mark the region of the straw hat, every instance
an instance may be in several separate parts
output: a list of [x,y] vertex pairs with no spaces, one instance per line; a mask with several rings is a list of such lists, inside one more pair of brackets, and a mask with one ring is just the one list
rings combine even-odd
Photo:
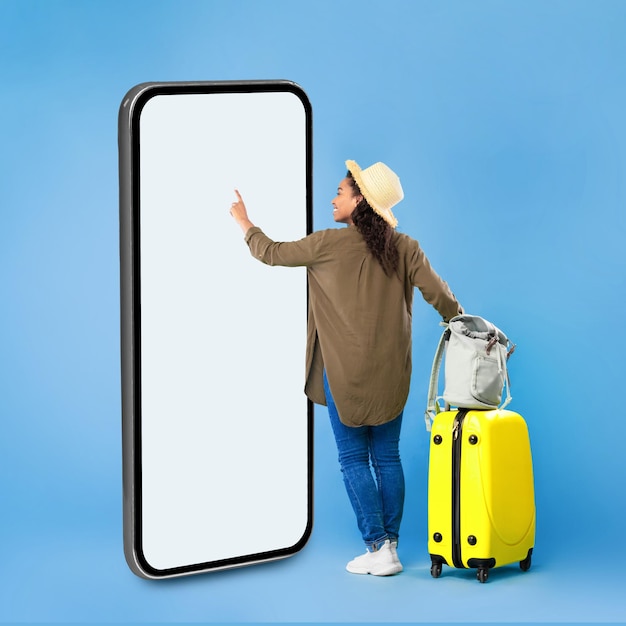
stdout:
[[398,177],[385,163],[378,162],[363,170],[354,160],[346,160],[346,165],[348,170],[352,175],[365,199],[376,213],[384,219],[392,228],[396,228],[398,222],[390,209],[405,197]]

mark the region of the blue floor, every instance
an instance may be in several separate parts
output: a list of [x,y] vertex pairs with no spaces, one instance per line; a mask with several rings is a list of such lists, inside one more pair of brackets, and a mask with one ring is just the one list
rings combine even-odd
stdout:
[[406,548],[402,553],[405,569],[400,575],[388,578],[350,575],[343,570],[343,563],[353,556],[349,548],[322,542],[318,537],[326,530],[321,528],[301,554],[283,561],[236,570],[158,582],[141,580],[130,573],[123,560],[119,538],[106,533],[78,536],[59,536],[44,543],[31,542],[11,549],[3,560],[1,584],[3,599],[0,615],[3,621],[104,623],[185,622],[215,623],[260,622],[372,622],[459,623],[550,622],[613,623],[626,622],[623,564],[610,562],[598,569],[590,554],[587,568],[582,567],[578,555],[559,555],[538,550],[532,569],[523,574],[516,565],[493,571],[487,584],[480,585],[472,572],[445,569],[440,580],[430,577],[428,559],[419,550]]
[[[539,527],[532,568],[524,574],[517,565],[495,569],[486,584],[479,584],[474,572],[444,567],[442,578],[432,579],[424,536],[423,459],[410,456],[413,432],[410,420],[403,438],[408,491],[400,553],[405,570],[395,577],[383,578],[351,575],[344,570],[345,563],[362,551],[337,467],[329,459],[330,433],[324,410],[318,410],[316,424],[316,510],[313,536],[302,552],[286,560],[233,570],[162,581],[147,581],[134,576],[127,567],[122,552],[121,493],[85,495],[85,517],[77,517],[77,508],[56,511],[52,517],[42,517],[40,525],[5,528],[0,584],[3,600],[0,606],[0,622],[161,623],[254,623],[258,622],[371,623],[411,622],[416,623],[615,623],[626,622],[624,548],[619,544],[606,560],[594,542],[575,540],[584,529],[564,526],[562,534],[554,531],[558,524],[548,518],[548,506],[539,509]],[[415,450],[423,457],[425,436]],[[111,476],[112,487],[119,476]]]

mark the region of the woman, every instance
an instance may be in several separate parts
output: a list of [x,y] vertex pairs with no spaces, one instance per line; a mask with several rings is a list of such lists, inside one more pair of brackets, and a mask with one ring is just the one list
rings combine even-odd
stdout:
[[353,160],[346,163],[348,171],[332,201],[334,220],[349,227],[318,231],[296,242],[274,242],[250,221],[241,195],[236,191],[238,200],[232,204],[230,212],[242,229],[252,255],[267,265],[306,266],[309,284],[309,310],[305,392],[313,402],[327,406],[337,445],[344,481],[367,551],[348,563],[346,569],[357,574],[390,575],[402,571],[397,547],[404,502],[404,476],[398,449],[403,410],[408,396],[411,372],[411,332],[413,289],[419,288],[424,298],[447,320],[460,313],[462,309],[447,285],[431,267],[418,242],[396,231],[397,222],[391,210],[404,196],[397,174],[380,161],[363,170]]

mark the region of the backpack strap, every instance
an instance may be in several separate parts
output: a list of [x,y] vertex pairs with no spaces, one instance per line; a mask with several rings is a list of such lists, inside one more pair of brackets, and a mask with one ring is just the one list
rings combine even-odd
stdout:
[[506,400],[497,408],[503,409],[511,402],[512,398],[510,386],[510,380],[507,363],[509,358],[514,351],[517,345],[509,341],[507,347],[511,346],[508,350],[504,359],[502,366],[504,368],[505,372]]
[[432,366],[431,371],[428,394],[427,408],[424,414],[426,430],[430,433],[432,426],[435,416],[443,410],[438,401],[440,399],[437,395],[441,366],[445,350],[446,344],[450,336],[450,331],[446,322],[440,322],[441,326],[445,327],[438,344]]

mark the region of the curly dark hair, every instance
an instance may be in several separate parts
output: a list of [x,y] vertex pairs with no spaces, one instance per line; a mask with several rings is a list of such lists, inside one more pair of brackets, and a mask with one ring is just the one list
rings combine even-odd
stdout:
[[[369,250],[378,261],[385,272],[389,276],[397,272],[399,261],[399,255],[393,235],[395,231],[387,222],[372,209],[367,200],[363,197],[356,207],[351,215],[352,220],[358,232],[362,235]],[[347,177],[353,191],[353,195],[362,195],[360,190],[352,174],[348,170]]]

